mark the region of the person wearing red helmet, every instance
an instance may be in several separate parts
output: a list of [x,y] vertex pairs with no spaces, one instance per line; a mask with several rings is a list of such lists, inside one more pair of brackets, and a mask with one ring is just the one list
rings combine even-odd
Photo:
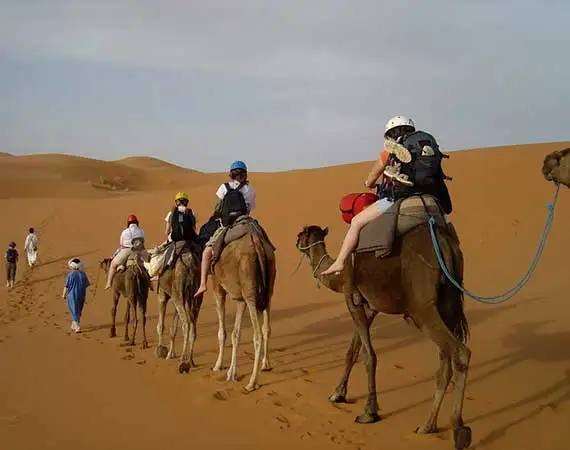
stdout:
[[144,243],[144,233],[143,229],[139,227],[139,222],[137,216],[131,213],[127,218],[127,227],[122,232],[120,238],[120,246],[115,252],[109,268],[105,289],[110,289],[112,284],[113,279],[117,269],[121,265],[125,264],[131,252],[132,247],[137,244],[137,241]]

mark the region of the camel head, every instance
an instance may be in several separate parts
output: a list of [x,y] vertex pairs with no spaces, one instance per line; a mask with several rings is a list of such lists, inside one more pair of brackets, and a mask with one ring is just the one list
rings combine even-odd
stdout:
[[319,242],[323,242],[328,233],[328,227],[322,228],[316,225],[312,225],[308,226],[305,226],[299,234],[298,232],[296,247],[303,253],[307,253],[309,249]]
[[566,187],[570,187],[570,148],[565,149],[549,153],[545,156],[542,169],[542,173],[546,180],[556,182],[565,185]]

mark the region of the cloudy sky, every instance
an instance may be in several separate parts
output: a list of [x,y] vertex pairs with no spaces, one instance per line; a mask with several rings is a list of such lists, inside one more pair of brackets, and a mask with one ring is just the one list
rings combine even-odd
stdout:
[[465,2],[453,0],[97,0],[0,0],[0,150],[15,153],[61,152],[112,160],[131,155],[151,155],[191,168],[209,171],[225,170],[233,159],[244,159],[252,171],[283,170],[374,159],[382,145],[383,125],[393,114],[410,115],[419,127],[434,133],[445,150],[485,146],[570,139],[570,90],[568,86],[570,35],[570,2],[566,0],[484,0]]

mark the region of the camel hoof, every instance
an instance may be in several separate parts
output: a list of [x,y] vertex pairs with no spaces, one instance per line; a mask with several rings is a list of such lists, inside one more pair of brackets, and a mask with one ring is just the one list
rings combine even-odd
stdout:
[[219,372],[223,370],[223,369],[222,365],[215,365],[211,370],[214,372]]
[[453,432],[455,447],[456,450],[462,450],[470,446],[472,439],[472,431],[470,427],[465,426],[459,427],[454,429]]
[[164,359],[167,357],[168,353],[168,349],[164,346],[158,346],[156,350],[156,356],[159,358]]
[[415,434],[431,434],[436,433],[439,431],[436,425],[432,425],[424,425],[420,427],[417,427],[414,431]]
[[366,413],[364,414],[356,417],[355,419],[355,423],[364,424],[369,424],[378,422],[382,419],[380,417],[377,413],[373,413],[371,414]]
[[181,362],[179,365],[178,369],[180,374],[187,373],[189,373],[191,368],[191,364],[188,362]]
[[328,401],[332,403],[337,403],[341,404],[342,403],[347,404],[348,402],[345,395],[342,395],[335,392],[335,393],[329,396]]
[[259,389],[260,386],[257,384],[252,385],[254,386],[247,385],[243,387],[243,391],[246,393],[250,393],[255,391]]

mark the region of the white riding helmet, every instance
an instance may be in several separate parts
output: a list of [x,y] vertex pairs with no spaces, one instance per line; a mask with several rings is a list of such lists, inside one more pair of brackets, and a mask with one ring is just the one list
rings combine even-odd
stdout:
[[397,127],[400,126],[409,126],[414,128],[415,130],[415,125],[412,119],[408,118],[404,116],[395,116],[389,120],[385,126],[385,130],[384,137],[386,137],[386,133],[392,129]]

